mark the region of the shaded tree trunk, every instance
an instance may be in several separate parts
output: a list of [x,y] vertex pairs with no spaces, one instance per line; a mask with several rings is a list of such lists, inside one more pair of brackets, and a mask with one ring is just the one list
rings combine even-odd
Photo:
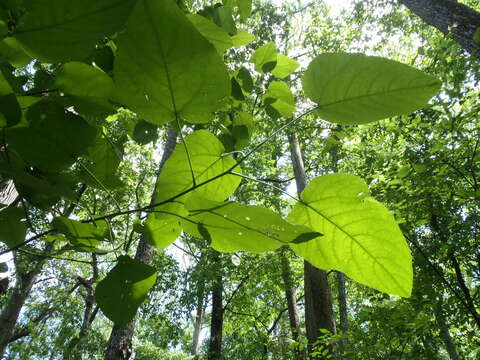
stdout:
[[223,279],[222,275],[220,254],[213,250],[212,260],[214,272],[214,277],[212,287],[212,308],[210,332],[210,340],[208,350],[208,360],[220,360],[222,355],[223,320],[224,311],[223,304]]
[[[304,260],[304,277],[305,299],[305,316],[309,356],[313,359],[324,359],[331,358],[334,353],[334,346],[328,345],[330,350],[327,355],[315,357],[311,355],[314,345],[321,334],[321,329],[325,329],[329,331],[333,334],[336,332],[333,312],[331,293],[326,272],[317,268]],[[294,132],[289,135],[289,140],[291,155],[298,194],[300,195],[303,190],[306,186],[306,176],[300,146],[299,146],[297,134]]]
[[[132,340],[136,324],[136,317],[130,323],[124,326],[113,325],[104,359],[107,360],[125,360],[129,359],[132,353]],[[178,133],[173,128],[169,128],[167,138],[164,147],[164,151],[157,170],[157,180],[165,163],[174,151],[177,141]],[[150,264],[151,262],[153,251],[153,247],[141,238],[136,250],[135,259],[141,261],[146,264]],[[151,204],[153,204],[156,198],[156,193],[157,189],[155,188],[152,194],[151,200]]]
[[203,278],[199,280],[197,295],[196,314],[195,320],[194,329],[192,340],[191,350],[190,352],[192,356],[196,356],[198,353],[198,348],[200,335],[203,322],[204,313],[205,309],[205,282]]
[[447,323],[442,310],[443,304],[443,298],[441,297],[434,306],[434,313],[436,321],[439,327],[440,333],[440,337],[444,343],[446,349],[449,355],[451,360],[461,360],[457,352],[456,347],[450,334]]
[[279,251],[282,268],[282,276],[284,284],[285,292],[287,302],[289,321],[290,327],[292,334],[292,338],[297,341],[301,331],[300,328],[300,324],[298,308],[296,302],[297,301],[296,297],[295,286],[294,286],[292,270],[286,253],[287,249],[283,247]]
[[[348,313],[346,293],[346,281],[345,276],[342,272],[336,271],[337,278],[338,296],[338,301],[340,320],[340,329],[342,333],[348,332],[349,328],[348,317]],[[345,353],[348,349],[348,339],[345,337],[340,340],[340,344],[342,352]]]
[[459,43],[466,51],[473,55],[480,56],[480,43],[476,42],[473,38],[475,32],[480,26],[480,13],[469,7],[455,0],[400,0],[398,1],[407,7],[414,13],[420,17],[428,24],[433,26],[446,35],[451,35],[455,41]]

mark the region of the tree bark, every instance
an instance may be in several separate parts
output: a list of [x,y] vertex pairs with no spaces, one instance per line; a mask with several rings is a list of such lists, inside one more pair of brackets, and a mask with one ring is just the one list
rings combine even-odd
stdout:
[[220,360],[222,355],[223,320],[224,311],[223,304],[223,280],[221,268],[221,261],[220,254],[214,250],[213,251],[212,259],[215,278],[214,276],[212,287],[212,307],[210,333],[210,340],[208,350],[208,360]]
[[64,359],[68,360],[69,359],[81,360],[82,358],[81,346],[83,341],[87,336],[96,313],[94,306],[95,301],[93,284],[98,280],[98,269],[97,258],[95,254],[92,254],[92,278],[88,280],[78,277],[79,283],[85,287],[86,291],[84,298],[85,304],[85,308],[81,327],[78,335],[72,339],[66,348]]
[[[331,293],[326,272],[317,268],[304,260],[304,277],[305,299],[305,316],[309,355],[311,359],[324,359],[331,358],[334,354],[334,347],[328,344],[329,352],[324,356],[319,356],[313,357],[312,352],[315,344],[321,334],[321,329],[329,330],[334,335],[336,332],[333,311]],[[289,140],[291,155],[298,194],[300,195],[303,190],[306,186],[306,177],[303,160],[297,134],[294,132],[289,135]]]
[[457,350],[449,331],[448,326],[445,319],[442,308],[443,302],[443,298],[441,297],[434,306],[434,313],[436,321],[439,327],[440,333],[440,337],[444,343],[446,349],[449,355],[451,360],[460,360]]
[[[338,296],[338,300],[340,320],[340,329],[343,334],[347,333],[349,329],[348,317],[348,313],[346,293],[346,281],[345,276],[342,272],[336,271],[337,278]],[[344,354],[348,349],[348,338],[344,337],[340,341],[341,350]]]
[[288,310],[289,322],[293,340],[297,341],[299,336],[301,332],[300,327],[299,313],[298,308],[296,302],[297,301],[293,278],[292,270],[286,253],[287,249],[283,247],[279,251],[282,268],[282,277],[283,279]]
[[197,295],[196,314],[193,334],[192,339],[191,351],[190,352],[192,356],[198,356],[198,348],[200,335],[203,322],[204,313],[205,309],[205,282],[203,278],[199,280]]
[[398,0],[400,2],[421,18],[428,24],[433,26],[446,35],[451,35],[456,42],[458,43],[469,53],[476,56],[480,56],[480,43],[476,42],[473,38],[475,32],[480,26],[480,13],[473,9],[455,0]]
[[[128,360],[132,353],[132,340],[136,324],[136,317],[130,323],[124,326],[113,325],[107,348],[104,359],[107,360]],[[165,163],[174,151],[177,141],[178,133],[173,128],[169,128],[167,138],[164,147],[164,151],[157,170],[157,180]],[[141,238],[136,250],[135,259],[143,262],[150,265],[153,252],[153,247]],[[156,198],[156,187],[152,193],[151,202],[149,203],[153,204]]]

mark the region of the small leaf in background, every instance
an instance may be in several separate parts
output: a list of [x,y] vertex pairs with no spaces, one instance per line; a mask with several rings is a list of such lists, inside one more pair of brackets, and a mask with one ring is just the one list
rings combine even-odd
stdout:
[[123,326],[129,323],[135,316],[139,307],[145,300],[149,291],[155,283],[156,279],[156,272],[154,268],[139,261],[126,256],[119,256],[118,263],[96,287],[95,292],[95,299],[104,314],[117,325]]
[[22,208],[14,207],[7,207],[7,208],[0,210],[0,241],[7,245],[10,249],[11,248],[22,243],[25,239],[27,228],[26,224],[21,220],[25,218],[25,213]]
[[190,213],[188,219],[183,221],[185,231],[189,232],[193,236],[199,236],[211,241],[211,246],[217,250],[223,252],[248,251],[259,253],[272,250],[291,242],[302,242],[310,240],[322,235],[305,226],[292,224],[284,220],[277,214],[271,210],[258,206],[251,206],[233,202],[217,202],[194,196],[187,201],[186,206]]
[[441,84],[439,80],[434,77],[407,65],[388,59],[360,54],[336,53],[318,55],[309,65],[303,77],[303,89],[307,96],[318,105],[317,114],[325,120],[342,124],[362,124],[398,115],[408,114],[427,105],[428,100],[439,91]]
[[272,42],[270,42],[260,47],[253,53],[250,61],[255,64],[255,70],[260,73],[266,73],[272,71],[275,67],[277,63],[277,50],[275,44]]
[[105,36],[113,34],[123,26],[133,7],[135,0],[86,0],[75,2],[60,0],[35,0],[31,4],[14,33],[15,38],[21,43],[29,55],[44,62],[52,63],[73,60],[81,60],[87,57],[97,43]]
[[255,35],[252,34],[242,29],[238,29],[236,35],[230,37],[230,39],[234,47],[240,47],[245,46],[249,44],[255,40]]
[[290,244],[291,248],[299,255],[316,267],[327,270],[334,269],[341,271],[357,281],[381,291],[406,297],[410,296],[413,282],[412,257],[408,245],[393,216],[383,205],[369,197],[369,187],[357,176],[345,174],[330,174],[315,178],[300,195],[305,204],[297,203],[287,218],[291,223],[306,225],[325,236],[300,244]]
[[66,236],[66,237],[75,249],[81,251],[88,251],[97,252],[103,250],[96,248],[104,242],[109,240],[110,234],[110,230],[108,224],[104,221],[97,221],[95,224],[85,223],[60,216],[52,220],[52,225],[61,233]]
[[265,105],[267,114],[274,119],[282,117],[287,117],[291,116],[295,109],[295,100],[293,95],[289,87],[285,82],[281,81],[274,81],[269,84],[268,90],[263,96],[262,98]]
[[132,139],[138,143],[144,145],[149,143],[154,142],[158,139],[158,126],[152,124],[143,120],[139,120],[135,125],[133,130]]
[[272,74],[279,78],[284,78],[288,76],[296,70],[300,65],[298,62],[284,55],[278,53],[277,58],[277,63],[275,67],[272,72]]
[[236,77],[237,80],[244,91],[248,93],[252,92],[254,87],[253,80],[249,71],[249,70],[242,66],[238,71]]
[[200,15],[192,14],[188,14],[187,17],[201,34],[210,42],[214,45],[217,50],[218,54],[222,54],[229,48],[233,47],[233,43],[227,31],[220,27],[212,21]]
[[[114,76],[118,100],[129,107],[147,121],[160,125],[176,119],[186,119],[217,110],[221,105],[221,101],[230,95],[230,80],[226,66],[212,44],[203,37],[172,0],[139,0],[127,24],[127,30],[119,36],[117,54],[114,67]],[[159,34],[171,34],[171,36],[163,36]]]
[[237,4],[239,9],[240,15],[240,20],[241,22],[245,22],[251,14],[252,10],[252,0],[237,0]]

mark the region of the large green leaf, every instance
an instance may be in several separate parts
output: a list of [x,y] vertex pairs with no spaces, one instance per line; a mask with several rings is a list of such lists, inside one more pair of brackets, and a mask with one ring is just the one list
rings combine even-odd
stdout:
[[66,112],[63,108],[52,102],[42,101],[31,106],[25,115],[28,121],[28,126],[19,126],[7,129],[6,134],[7,143],[12,147],[8,151],[15,151],[27,164],[49,172],[58,172],[73,164],[78,156],[84,154],[89,146],[93,143],[96,135],[96,130],[80,117],[70,112]]
[[[221,156],[224,152],[224,148],[220,141],[211,133],[205,130],[198,130],[187,136],[184,142],[177,145],[175,150],[164,166],[159,177],[157,184],[157,202],[161,202],[179,194],[193,186],[193,178],[194,176],[196,185],[218,176],[230,168],[235,164],[235,160],[230,156]],[[229,197],[237,188],[241,180],[238,176],[230,175],[224,175],[201,186],[181,198],[185,200],[189,196],[194,193],[200,196],[216,201],[222,201]],[[241,172],[240,168],[236,168],[235,172]]]
[[290,222],[307,226],[325,235],[321,238],[302,244],[290,244],[294,251],[312,264],[322,269],[335,269],[343,272],[357,281],[381,291],[402,296],[410,296],[412,287],[412,260],[409,248],[400,230],[391,213],[382,205],[369,196],[369,189],[361,179],[353,175],[341,174],[331,174],[316,178],[306,187],[301,196],[305,204],[297,204],[287,218]]
[[21,220],[25,217],[25,213],[22,208],[12,207],[8,207],[0,211],[0,241],[6,244],[10,248],[22,243],[25,239],[27,227],[25,223]]
[[319,55],[311,62],[303,78],[303,88],[307,96],[318,104],[318,115],[326,120],[343,124],[361,124],[397,115],[406,114],[425,106],[430,98],[438,92],[441,85],[439,80],[414,68],[398,62],[379,57],[367,56],[360,54],[331,53]]
[[194,196],[189,199],[186,206],[190,213],[189,217],[183,221],[185,230],[195,237],[207,237],[211,242],[212,247],[221,252],[249,251],[258,253],[272,250],[289,243],[307,242],[322,235],[303,225],[294,225],[284,220],[277,214],[269,209],[258,206],[250,206],[232,202],[217,202]]
[[122,27],[130,13],[136,0],[89,0],[75,1],[53,0],[31,0],[28,5],[30,9],[22,19],[14,34],[15,38],[20,42],[29,55],[44,62],[63,62],[71,60],[81,60],[87,57],[94,47],[103,37],[114,33]]
[[153,286],[156,280],[156,273],[154,268],[139,261],[126,256],[119,256],[118,263],[97,286],[95,290],[95,298],[100,308],[105,315],[117,325],[122,326],[127,324],[134,318],[138,308],[144,301],[147,296],[148,292]]
[[296,70],[300,65],[298,62],[284,55],[278,53],[277,58],[277,63],[275,67],[272,71],[272,74],[279,78],[284,78],[288,76]]
[[[220,175],[236,163],[231,156],[222,156],[224,148],[220,141],[212,134],[205,130],[198,130],[186,137],[184,143],[178,144],[175,150],[163,167],[156,186],[157,192],[156,203],[165,201],[193,187],[193,176],[196,185]],[[165,247],[175,240],[180,231],[179,221],[187,214],[182,204],[193,194],[217,201],[223,201],[235,191],[241,180],[238,176],[224,175],[188,193],[175,199],[175,201],[156,207],[154,216],[150,216],[145,225],[146,239],[153,245]],[[241,172],[241,168],[237,168],[236,172]]]
[[212,45],[203,37],[172,0],[139,0],[128,22],[126,32],[120,35],[114,69],[118,100],[127,105],[145,119],[156,124],[162,124],[178,118],[187,119],[219,109],[221,99],[228,97],[230,90],[230,81],[225,64]]

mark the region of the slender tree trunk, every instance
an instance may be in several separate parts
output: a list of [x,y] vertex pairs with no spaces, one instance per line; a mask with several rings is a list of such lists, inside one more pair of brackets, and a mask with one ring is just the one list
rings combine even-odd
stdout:
[[433,26],[446,35],[450,35],[469,53],[476,56],[480,55],[480,43],[476,42],[473,38],[475,32],[480,26],[480,13],[473,9],[455,0],[399,0],[399,2],[406,6],[414,13],[423,19],[428,24]]
[[[132,353],[132,340],[136,323],[135,317],[130,323],[124,326],[120,326],[114,325],[112,329],[104,359],[107,360],[125,360],[129,359]],[[169,128],[163,154],[157,170],[157,180],[165,163],[173,152],[177,142],[178,133],[172,128]],[[150,264],[154,248],[147,243],[141,238],[136,250],[135,259],[143,262],[146,264]],[[155,188],[152,194],[151,203],[154,203],[156,196],[156,190]]]
[[[304,266],[305,309],[305,316],[309,356],[313,359],[326,359],[334,354],[334,350],[333,346],[328,346],[330,350],[328,354],[324,356],[314,357],[311,355],[314,345],[321,333],[320,329],[325,329],[334,334],[336,333],[331,294],[326,272],[317,268],[305,261]],[[306,176],[300,147],[297,135],[294,131],[289,137],[290,150],[298,193],[300,195],[306,185]]]
[[[345,336],[349,329],[348,318],[348,313],[346,291],[346,279],[344,274],[340,271],[336,271],[337,284],[338,296],[338,300],[340,323],[340,330],[343,336],[340,340],[340,350],[343,355],[348,349],[348,338]],[[339,148],[337,144],[331,148],[330,152],[332,163],[332,169],[334,173],[338,173],[338,152]],[[335,132],[343,130],[341,125],[337,125],[334,133],[333,131],[332,137],[336,140],[338,145],[339,139]]]
[[190,352],[192,356],[198,356],[198,348],[200,335],[203,322],[204,313],[205,309],[205,281],[202,277],[199,281],[197,295],[196,314],[193,334],[192,341],[191,351]]
[[449,355],[451,360],[461,360],[457,352],[456,347],[451,336],[442,310],[443,300],[442,295],[434,306],[434,313],[436,321],[439,327],[440,333],[440,337],[444,343],[446,349]]
[[222,355],[223,320],[224,313],[223,302],[223,282],[220,253],[213,251],[212,259],[214,271],[214,277],[212,287],[212,308],[210,332],[210,340],[208,350],[208,360],[220,360]]
[[92,254],[92,278],[88,280],[78,277],[79,283],[85,287],[86,293],[84,298],[85,304],[85,308],[81,327],[78,335],[72,339],[66,348],[64,359],[72,359],[81,360],[82,358],[81,346],[83,341],[87,336],[96,313],[94,306],[95,301],[94,296],[94,284],[98,279],[98,269],[97,258],[95,254]]
[[[346,293],[346,281],[345,276],[342,272],[336,271],[337,278],[338,296],[338,300],[340,320],[340,329],[343,334],[349,331],[348,314],[347,302]],[[348,349],[348,338],[344,337],[340,341],[341,350],[344,354]]]
[[22,308],[27,298],[45,263],[48,256],[51,252],[53,248],[53,243],[48,243],[43,250],[41,255],[34,263],[33,268],[26,272],[20,271],[20,260],[18,260],[17,273],[17,283],[7,303],[0,314],[0,358],[2,357],[10,340],[14,334],[15,327]]
[[288,310],[289,322],[293,340],[297,341],[301,331],[300,328],[300,324],[298,308],[296,302],[297,301],[293,278],[292,270],[286,253],[287,249],[283,247],[279,251],[282,268],[282,277],[283,279]]

